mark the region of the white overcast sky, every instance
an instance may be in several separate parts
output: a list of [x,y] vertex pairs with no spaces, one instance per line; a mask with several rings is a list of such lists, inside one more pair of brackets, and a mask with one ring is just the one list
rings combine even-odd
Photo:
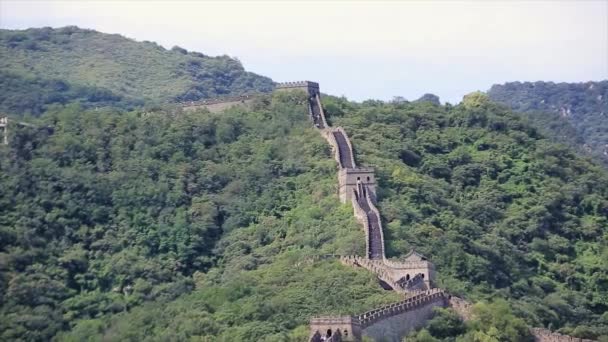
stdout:
[[359,100],[370,98],[385,99],[400,96],[413,100],[427,92],[435,93],[445,101],[458,102],[464,94],[477,90],[487,90],[492,84],[510,81],[534,81],[539,80],[577,82],[608,79],[608,0],[514,1],[288,1],[110,1],[77,0],[69,1],[26,1],[0,0],[0,27],[14,29],[49,26],[56,27],[75,25],[108,33],[118,33],[134,39],[155,41],[167,48],[178,45],[187,49],[211,55],[226,54],[239,58],[248,70],[270,77],[276,81],[311,80],[320,82],[322,91]]

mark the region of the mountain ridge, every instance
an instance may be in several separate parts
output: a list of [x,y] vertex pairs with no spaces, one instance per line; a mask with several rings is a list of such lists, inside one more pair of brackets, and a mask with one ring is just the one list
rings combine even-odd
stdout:
[[502,85],[493,85],[488,93],[491,99],[525,115],[535,124],[556,140],[579,149],[585,153],[588,153],[601,162],[608,165],[608,113],[608,80],[572,83],[562,82],[509,82]]
[[[11,127],[9,146],[0,146],[0,315],[0,339],[40,341],[127,340],[307,341],[309,317],[319,314],[353,314],[399,300],[396,294],[382,291],[373,275],[321,257],[325,255],[365,255],[364,235],[347,205],[339,205],[339,190],[335,183],[336,163],[329,147],[312,126],[306,108],[308,97],[297,92],[261,93],[247,108],[235,106],[214,114],[203,108],[188,112],[156,106],[144,109],[117,101],[97,110],[79,104],[78,84],[67,84],[76,94],[60,105],[46,108],[30,121],[53,130],[37,130],[33,127]],[[475,318],[467,325],[443,310],[413,341],[473,341],[478,336],[514,342],[523,326],[547,327],[577,337],[607,339],[608,331],[608,172],[568,147],[551,142],[521,115],[493,102],[484,94],[473,92],[456,105],[441,105],[430,95],[426,101],[385,103],[380,101],[353,102],[329,95],[321,100],[330,124],[346,128],[359,165],[376,167],[378,203],[387,256],[401,258],[415,248],[433,259],[441,288],[475,302]],[[29,101],[25,90],[42,79],[44,89],[62,85],[44,83],[53,76],[41,73],[12,95],[24,95],[16,104]],[[27,49],[28,37],[15,41],[16,49]],[[185,54],[173,51],[171,60]]]
[[[27,92],[32,79],[40,83],[60,80],[67,85],[51,85],[49,92],[62,94],[69,87],[100,89],[111,102],[118,102],[113,96],[140,103],[144,101],[154,103],[192,101],[226,95],[238,95],[253,91],[269,92],[275,86],[271,79],[246,71],[238,60],[225,56],[212,57],[196,52],[190,52],[177,46],[168,50],[155,43],[145,41],[140,42],[115,34],[107,34],[71,26],[56,29],[50,28],[19,30],[0,30],[0,52],[4,57],[0,62],[0,76],[18,79],[26,88],[16,91],[17,95]],[[11,107],[5,104],[12,94],[5,94],[0,100],[0,110],[11,111]],[[42,110],[37,107],[33,114],[39,114]],[[13,89],[7,84],[7,89]]]

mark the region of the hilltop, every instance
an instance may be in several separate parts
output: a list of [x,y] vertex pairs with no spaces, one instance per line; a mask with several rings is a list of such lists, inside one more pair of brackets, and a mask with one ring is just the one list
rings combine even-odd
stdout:
[[107,34],[71,26],[62,28],[36,28],[24,30],[0,30],[0,82],[3,92],[0,96],[0,111],[17,114],[29,113],[40,114],[47,105],[55,103],[79,102],[90,106],[111,105],[127,108],[146,103],[160,103],[182,101],[192,101],[220,96],[235,95],[256,91],[269,91],[274,87],[271,79],[246,71],[238,60],[227,56],[212,57],[196,52],[190,52],[178,46],[168,50],[153,42],[140,42],[115,34]]

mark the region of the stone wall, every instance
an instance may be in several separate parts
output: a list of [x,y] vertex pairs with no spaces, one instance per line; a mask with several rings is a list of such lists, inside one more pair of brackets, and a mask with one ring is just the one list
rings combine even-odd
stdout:
[[287,91],[297,89],[306,91],[310,96],[315,96],[320,93],[319,88],[319,84],[315,82],[307,81],[297,81],[293,82],[276,83],[275,91]]
[[324,316],[312,318],[310,322],[310,342],[319,342],[322,336],[326,338],[339,330],[342,341],[361,341],[362,334],[378,341],[399,342],[405,336],[415,329],[422,327],[432,316],[434,307],[445,307],[448,303],[446,294],[441,290],[435,289],[418,293],[402,301],[388,305],[354,316]]
[[368,312],[358,316],[362,329],[362,334],[378,341],[400,342],[402,338],[414,330],[423,326],[434,314],[433,309],[436,307],[445,307],[447,304],[447,299],[445,294],[442,290],[434,289],[409,298],[403,301]]
[[323,129],[325,130],[320,130],[321,135],[323,136],[331,147],[335,159],[337,164],[340,165],[340,159],[339,148],[334,136],[332,133],[332,129]]
[[416,276],[418,274],[424,274],[424,282],[427,289],[432,288],[435,277],[435,273],[434,266],[431,262],[426,261],[414,262],[408,262],[394,261],[386,259],[384,262],[390,270],[391,276],[394,279],[400,279],[404,277],[409,278]]
[[370,241],[369,232],[370,228],[369,227],[369,221],[367,215],[363,209],[359,205],[355,197],[356,196],[351,196],[351,200],[355,218],[362,226],[365,235],[366,247],[365,252],[366,250],[366,256],[369,251],[370,247],[369,243]]
[[182,105],[182,109],[187,112],[190,111],[195,111],[203,108],[208,110],[213,113],[221,112],[229,108],[233,107],[237,107],[250,108],[254,101],[255,97],[252,95],[243,95],[245,96],[232,97],[221,99],[207,100],[194,102],[184,103]]
[[373,168],[365,167],[357,167],[359,168],[347,169],[340,169],[338,173],[339,189],[339,195],[340,199],[343,203],[347,203],[351,198],[355,190],[357,190],[358,182],[364,184],[372,193],[374,202],[375,202],[376,186],[375,171]]
[[310,342],[316,342],[328,337],[335,336],[338,331],[341,341],[355,342],[361,341],[361,328],[359,320],[355,317],[351,316],[323,316],[312,318],[310,321],[311,332],[310,337]]
[[390,273],[384,266],[381,260],[374,260],[357,256],[344,256],[340,257],[340,261],[345,265],[355,267],[360,267],[364,268],[373,273],[383,282],[396,292],[405,293],[407,292],[397,284],[397,283],[392,277]]

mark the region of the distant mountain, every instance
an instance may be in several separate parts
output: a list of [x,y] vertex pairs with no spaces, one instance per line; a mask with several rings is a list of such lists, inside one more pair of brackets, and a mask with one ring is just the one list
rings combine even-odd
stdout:
[[177,47],[167,50],[156,43],[135,41],[116,34],[107,34],[72,26],[57,29],[47,28],[20,30],[0,30],[0,86],[3,91],[0,95],[0,111],[17,114],[30,113],[37,115],[49,104],[77,101],[90,106],[103,106],[111,103],[120,107],[128,107],[146,102],[159,103],[175,101],[189,101],[228,95],[233,95],[256,91],[269,91],[274,87],[271,79],[246,71],[238,60],[227,56],[211,57]]
[[531,121],[543,129],[556,140],[572,145],[577,145],[596,157],[604,163],[608,163],[608,81],[577,83],[529,82],[513,82],[502,85],[493,85],[488,94],[492,100],[506,105],[517,111],[527,113]]

